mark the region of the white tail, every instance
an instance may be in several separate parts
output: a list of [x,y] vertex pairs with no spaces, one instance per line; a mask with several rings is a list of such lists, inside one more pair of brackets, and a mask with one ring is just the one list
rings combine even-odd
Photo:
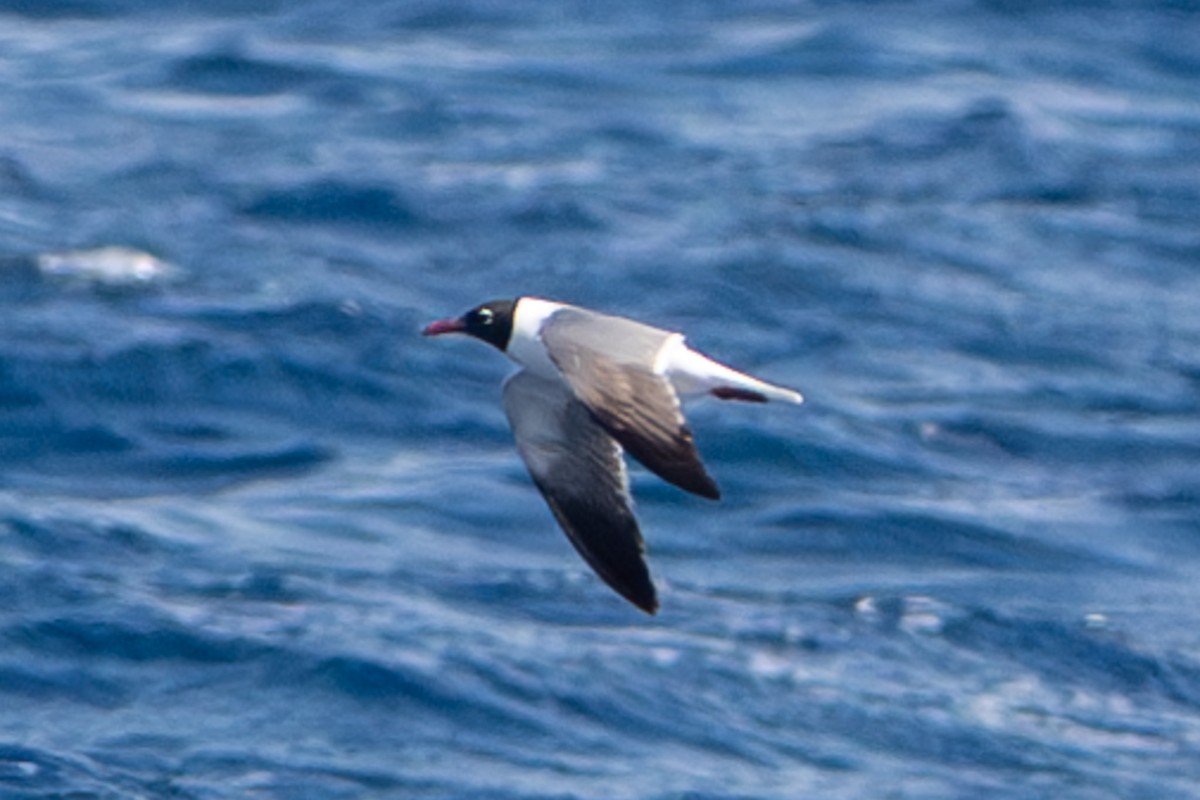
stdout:
[[687,347],[681,335],[671,339],[663,348],[656,360],[656,371],[666,376],[680,395],[711,394],[721,399],[751,402],[766,402],[772,400],[798,404],[803,403],[803,396],[798,392],[788,388],[771,384],[735,370]]

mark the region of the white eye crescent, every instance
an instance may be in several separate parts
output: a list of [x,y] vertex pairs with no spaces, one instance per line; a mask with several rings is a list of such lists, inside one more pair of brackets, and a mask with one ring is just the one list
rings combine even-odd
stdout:
[[493,322],[494,316],[494,312],[488,308],[483,308],[478,311],[478,318],[481,323],[485,325],[489,325]]

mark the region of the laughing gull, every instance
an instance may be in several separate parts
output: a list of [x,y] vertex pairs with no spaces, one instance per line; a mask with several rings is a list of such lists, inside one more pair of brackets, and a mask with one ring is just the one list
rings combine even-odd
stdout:
[[434,321],[422,331],[427,336],[461,332],[493,345],[521,367],[503,383],[504,406],[519,451],[533,479],[575,549],[605,582],[634,605],[653,615],[659,605],[644,557],[645,546],[633,512],[623,450],[665,481],[704,498],[719,499],[718,487],[703,465],[682,412],[679,396],[711,395],[724,400],[803,402],[798,392],[758,380],[715,361],[687,347],[683,335],[627,319],[533,297],[486,302],[456,318]]

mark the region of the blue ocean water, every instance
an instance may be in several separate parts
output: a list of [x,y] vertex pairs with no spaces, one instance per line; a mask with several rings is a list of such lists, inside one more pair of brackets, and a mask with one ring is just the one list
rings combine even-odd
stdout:
[[[1192,2],[581,2],[0,0],[0,798],[1159,798],[1200,796],[1200,227],[1200,9]],[[570,549],[522,468],[498,403],[505,361],[476,342],[421,339],[420,325],[491,297],[549,296],[683,330],[700,350],[806,393],[803,408],[702,403],[689,410],[699,445],[726,498],[718,505],[686,496],[635,468],[634,489],[664,610],[647,618],[606,589]]]

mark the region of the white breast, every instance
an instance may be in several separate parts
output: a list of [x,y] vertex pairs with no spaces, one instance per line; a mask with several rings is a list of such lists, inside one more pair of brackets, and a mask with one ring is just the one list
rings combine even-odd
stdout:
[[561,380],[561,373],[550,360],[540,336],[541,329],[546,320],[557,311],[568,306],[564,304],[530,297],[524,297],[519,300],[514,314],[513,329],[506,353],[509,358],[529,371],[546,378]]

